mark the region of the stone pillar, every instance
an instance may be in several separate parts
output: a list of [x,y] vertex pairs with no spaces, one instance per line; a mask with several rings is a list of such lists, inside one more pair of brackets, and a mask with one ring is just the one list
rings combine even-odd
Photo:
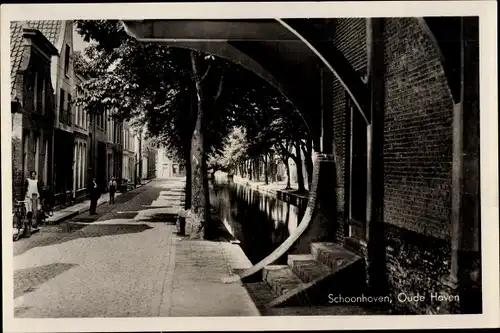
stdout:
[[336,209],[338,200],[337,197],[337,186],[335,162],[333,154],[317,154],[317,160],[314,169],[313,179],[317,179],[317,185],[311,191],[309,200],[313,207],[311,210],[311,220],[308,227],[299,238],[295,244],[293,249],[295,253],[310,253],[310,242],[318,242],[327,241],[331,242],[335,241],[336,227],[337,229],[336,218],[337,214]]
[[383,216],[384,174],[383,169],[384,95],[384,45],[383,41],[384,19],[378,18],[369,18],[367,22],[368,68],[368,83],[370,94],[370,123],[367,127],[367,195],[366,218],[367,270],[367,280],[370,290],[375,291],[379,294],[387,294],[387,280],[385,270],[385,249]]
[[482,308],[481,285],[480,205],[479,122],[479,37],[478,18],[474,17],[461,18],[461,81],[460,102],[454,106],[453,135],[452,204],[451,239],[451,268],[450,275],[444,282],[447,293],[458,297],[459,301],[454,304],[449,304],[447,312],[473,313],[480,313]]
[[333,74],[330,70],[326,68],[322,68],[320,72],[321,74],[321,145],[322,147],[321,152],[324,154],[333,154],[333,100],[332,96],[333,90]]

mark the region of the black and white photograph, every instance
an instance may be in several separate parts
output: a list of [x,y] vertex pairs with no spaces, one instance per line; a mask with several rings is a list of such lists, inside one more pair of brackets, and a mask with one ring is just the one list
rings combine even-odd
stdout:
[[321,328],[392,327],[413,323],[414,327],[444,327],[467,322],[494,327],[499,323],[498,195],[496,2],[482,1],[436,1],[424,8],[424,2],[357,3],[265,4],[137,4],[9,5],[1,7],[2,61],[2,229],[4,321],[10,331],[54,332],[61,318],[65,332],[87,329],[106,331],[102,323],[113,323],[113,331],[152,327],[156,330],[193,328],[229,330],[309,327],[291,325],[305,318]]

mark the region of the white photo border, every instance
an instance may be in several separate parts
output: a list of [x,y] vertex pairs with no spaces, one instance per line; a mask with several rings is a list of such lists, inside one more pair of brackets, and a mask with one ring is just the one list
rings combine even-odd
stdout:
[[[2,205],[3,237],[2,241],[3,265],[3,320],[4,330],[10,332],[40,332],[123,331],[218,330],[225,331],[254,330],[290,330],[365,329],[499,327],[499,282],[498,148],[497,43],[497,1],[387,1],[357,2],[319,2],[205,3],[157,3],[135,4],[130,3],[82,4],[20,4],[2,5],[0,14],[1,54],[1,134]],[[483,305],[483,314],[473,315],[355,316],[219,317],[162,318],[17,319],[13,315],[13,258],[11,228],[11,202],[12,190],[10,133],[11,129],[10,104],[9,53],[9,21],[21,20],[120,19],[213,19],[375,17],[414,17],[418,16],[479,16],[480,34],[480,109],[481,223]]]

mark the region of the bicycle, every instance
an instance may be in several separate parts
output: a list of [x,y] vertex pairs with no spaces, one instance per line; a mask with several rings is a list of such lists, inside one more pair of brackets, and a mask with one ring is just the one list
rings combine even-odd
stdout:
[[15,210],[13,216],[14,228],[18,230],[14,237],[14,241],[18,241],[21,235],[27,238],[31,236],[31,229],[32,219],[28,219],[27,214],[26,205],[25,207],[26,200],[22,201],[15,200],[17,201],[14,205]]

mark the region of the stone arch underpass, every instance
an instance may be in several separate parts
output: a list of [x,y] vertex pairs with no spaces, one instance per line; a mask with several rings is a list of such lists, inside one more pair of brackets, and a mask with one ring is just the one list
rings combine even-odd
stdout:
[[[425,303],[417,305],[394,304],[397,311],[420,313],[446,311],[473,312],[480,308],[481,298],[475,291],[481,283],[476,274],[480,266],[479,228],[478,83],[478,23],[476,18],[376,18],[220,20],[155,20],[123,21],[126,32],[140,41],[163,43],[170,46],[194,49],[231,60],[265,79],[291,101],[304,118],[312,134],[316,156],[312,186],[305,216],[294,233],[272,254],[238,276],[244,278],[261,271],[292,249],[297,253],[308,253],[312,242],[333,242],[345,253],[354,253],[364,261],[363,268],[350,274],[362,274],[369,291],[383,291],[393,296],[410,290],[412,283],[423,283],[422,288],[429,293],[437,285],[448,293],[461,295],[460,301],[436,308],[435,304]],[[468,171],[469,180],[464,179],[465,165]],[[408,277],[401,280],[401,271],[405,271]],[[287,302],[283,295],[277,302]],[[405,254],[410,263],[400,256]]]

